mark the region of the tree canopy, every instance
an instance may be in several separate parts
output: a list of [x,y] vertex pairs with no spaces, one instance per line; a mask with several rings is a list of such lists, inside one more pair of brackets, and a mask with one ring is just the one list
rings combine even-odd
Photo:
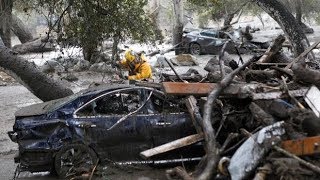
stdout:
[[126,0],[122,1],[116,0],[101,0],[97,1],[89,0],[36,0],[34,1],[23,0],[19,1],[16,1],[14,6],[21,11],[27,12],[33,10],[35,10],[46,17],[49,27],[49,33],[56,33],[60,42],[70,42],[70,40],[74,43],[90,51],[95,49],[100,40],[107,38],[116,36],[121,39],[129,37],[140,42],[155,40],[155,33],[153,29],[154,24],[153,23],[144,10],[144,8],[148,1],[146,0]]

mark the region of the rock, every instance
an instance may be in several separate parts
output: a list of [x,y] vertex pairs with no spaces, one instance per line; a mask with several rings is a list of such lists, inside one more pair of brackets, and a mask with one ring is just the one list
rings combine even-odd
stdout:
[[215,71],[217,72],[212,72],[208,73],[207,77],[208,81],[212,83],[216,83],[221,81],[221,76],[220,71]]
[[70,82],[73,82],[78,80],[78,78],[73,74],[68,74],[65,76],[61,78],[64,79]]
[[112,74],[116,72],[116,70],[109,64],[105,62],[99,62],[101,63],[96,63],[92,64],[90,68],[89,69],[90,71],[99,72],[108,73]]
[[112,59],[111,60],[111,55],[105,51],[106,52],[99,53],[101,52],[95,52],[92,56],[90,61],[93,63],[107,62],[111,63]]
[[55,60],[60,63],[60,64],[66,68],[71,68],[75,66],[81,59],[79,56],[79,58],[71,57],[66,58],[59,56],[59,57],[52,59]]
[[168,67],[170,66],[168,64],[165,60],[165,56],[161,55],[156,55],[157,61],[156,59],[156,64],[153,66],[161,68]]
[[[220,71],[220,69],[219,60],[217,56],[216,56],[212,58],[208,61],[208,62],[204,68],[205,70],[209,72],[213,72]],[[235,62],[231,57],[229,54],[225,53],[224,60],[225,69],[226,73],[229,73],[233,70],[229,67],[231,62]]]
[[44,65],[41,66],[40,69],[42,72],[47,73],[62,72],[66,71],[65,70],[64,66],[62,65],[58,62],[54,60],[49,60],[45,62]]
[[178,55],[175,57],[169,60],[173,61],[172,62],[181,66],[195,66],[199,64],[196,62],[196,58],[193,56],[189,54],[181,54],[179,55]]
[[82,60],[78,61],[78,62],[73,68],[74,71],[79,71],[77,72],[81,71],[88,70],[90,66],[90,62],[85,60]]

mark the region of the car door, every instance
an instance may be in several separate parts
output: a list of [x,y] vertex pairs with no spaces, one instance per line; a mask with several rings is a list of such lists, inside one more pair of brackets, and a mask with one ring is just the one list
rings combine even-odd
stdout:
[[79,123],[88,123],[87,128],[85,128],[87,140],[103,159],[107,159],[112,161],[133,160],[139,159],[139,153],[144,150],[151,148],[153,146],[151,138],[151,132],[147,122],[146,116],[143,112],[143,102],[141,96],[141,88],[132,88],[128,89],[118,90],[104,94],[90,101],[80,108],[75,114]]
[[221,40],[217,38],[217,33],[214,31],[202,31],[201,33],[200,31],[199,41],[201,41],[201,43],[199,43],[203,49],[206,53],[214,54],[218,54],[221,48],[221,44],[223,45]]
[[192,124],[192,122],[186,108],[182,102],[181,104],[167,99],[161,94],[154,93],[151,97],[149,101],[153,110],[149,112],[150,116],[149,118],[152,128],[152,135],[155,147],[175,140],[186,136],[195,133],[195,130]]

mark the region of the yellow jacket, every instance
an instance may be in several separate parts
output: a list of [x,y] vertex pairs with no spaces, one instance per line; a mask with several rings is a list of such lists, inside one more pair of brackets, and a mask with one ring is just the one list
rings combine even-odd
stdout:
[[122,66],[123,66],[129,70],[129,74],[128,79],[131,80],[136,80],[147,79],[152,78],[152,70],[150,65],[147,61],[144,55],[141,55],[141,62],[139,63],[130,62],[125,59],[124,58],[121,62]]

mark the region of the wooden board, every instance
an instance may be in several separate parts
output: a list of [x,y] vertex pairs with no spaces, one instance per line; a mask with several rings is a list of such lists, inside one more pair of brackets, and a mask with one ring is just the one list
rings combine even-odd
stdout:
[[298,156],[307,155],[311,155],[320,153],[320,136],[316,136],[312,137],[307,137],[302,139],[292,140],[283,141],[281,144],[281,147],[285,150],[293,154]]
[[168,94],[175,95],[206,95],[212,91],[216,85],[215,83],[193,83],[175,82],[164,82],[162,83],[164,90],[164,92]]
[[200,141],[204,139],[204,137],[203,133],[199,134],[195,134],[179,139],[176,140],[151,149],[146,150],[140,153],[140,156],[145,159],[149,158],[155,155],[161,154],[172,150],[176,149],[193,144]]

